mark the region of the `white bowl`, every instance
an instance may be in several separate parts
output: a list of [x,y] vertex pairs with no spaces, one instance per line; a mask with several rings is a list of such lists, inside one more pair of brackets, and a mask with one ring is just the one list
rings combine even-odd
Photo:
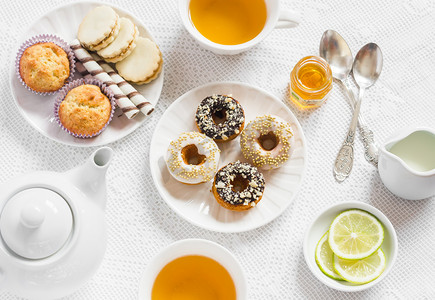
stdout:
[[164,266],[179,257],[190,255],[202,255],[213,259],[222,265],[230,274],[234,282],[236,289],[237,300],[243,300],[247,299],[247,282],[242,268],[240,264],[232,253],[222,246],[216,243],[207,240],[199,239],[186,239],[175,242],[164,249],[151,260],[146,269],[139,286],[139,290],[138,299],[143,300],[147,300],[151,299],[151,293],[154,282],[157,276]]
[[[355,201],[353,202],[346,202],[337,204],[330,207],[321,212],[314,220],[308,229],[305,235],[304,246],[304,254],[307,265],[316,278],[329,287],[340,291],[351,292],[359,291],[367,289],[379,283],[390,271],[397,257],[398,247],[398,242],[396,233],[391,223],[383,213],[374,207],[362,202]],[[358,285],[348,282],[335,280],[322,273],[315,260],[315,250],[318,242],[326,231],[328,231],[331,223],[336,216],[341,212],[350,209],[359,209],[364,210],[372,214],[383,224],[385,235],[381,248],[384,252],[386,256],[386,267],[383,273],[375,280],[366,284]]]

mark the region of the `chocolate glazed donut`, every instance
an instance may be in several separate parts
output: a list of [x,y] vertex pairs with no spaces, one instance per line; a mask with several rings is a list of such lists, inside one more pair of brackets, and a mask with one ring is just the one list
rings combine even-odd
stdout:
[[236,161],[225,166],[216,173],[212,189],[214,195],[219,204],[225,208],[236,211],[244,211],[250,209],[255,206],[262,198],[265,186],[265,181],[263,176],[257,169],[257,168],[247,163],[241,163],[240,161]]
[[216,142],[224,142],[229,141],[237,137],[243,129],[245,120],[244,111],[242,107],[237,100],[230,96],[224,95],[213,95],[202,100],[197,109],[195,118],[198,129],[207,136],[211,138]]

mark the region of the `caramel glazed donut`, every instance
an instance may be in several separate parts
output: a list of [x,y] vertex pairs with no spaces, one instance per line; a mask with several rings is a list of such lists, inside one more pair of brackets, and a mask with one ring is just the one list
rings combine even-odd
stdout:
[[247,163],[241,163],[240,161],[236,161],[225,166],[216,173],[212,189],[213,194],[219,204],[225,208],[236,211],[245,211],[255,206],[262,198],[265,186],[265,181],[263,176],[257,169],[257,168]]
[[290,126],[287,122],[280,118],[272,115],[264,115],[266,116],[261,116],[248,123],[240,138],[240,144],[244,157],[255,166],[264,169],[273,169],[281,167],[290,157],[292,150],[291,145],[293,134]]
[[237,100],[230,96],[224,95],[213,95],[202,100],[197,109],[195,118],[198,130],[217,142],[223,142],[232,140],[240,134],[244,127],[244,119],[245,121],[244,110]]
[[186,184],[197,184],[209,181],[213,178],[217,170],[220,156],[220,150],[214,141],[210,138],[198,132],[186,132],[181,134],[177,140],[171,141],[167,151],[166,162],[170,174],[177,180]]

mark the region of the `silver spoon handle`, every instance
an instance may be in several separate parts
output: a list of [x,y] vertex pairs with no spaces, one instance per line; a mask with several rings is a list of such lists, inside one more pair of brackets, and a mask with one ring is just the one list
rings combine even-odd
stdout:
[[358,119],[361,106],[362,99],[365,91],[365,89],[360,88],[359,91],[358,99],[354,107],[354,110],[352,118],[351,123],[349,130],[349,132],[352,131],[352,135],[354,138],[356,129],[358,123]]
[[344,181],[349,175],[351,171],[353,166],[354,154],[354,141],[356,128],[358,121],[358,117],[361,105],[361,102],[365,89],[360,89],[359,95],[359,99],[356,103],[355,109],[352,118],[351,122],[346,138],[343,143],[339,151],[334,164],[334,175],[337,181]]
[[[359,127],[363,142],[364,145],[365,159],[369,162],[376,166],[378,162],[378,148],[374,140],[374,135],[372,131],[368,127],[365,123],[361,114],[358,117]],[[343,83],[345,89],[348,95],[352,107],[354,110],[356,101],[355,99],[355,95],[346,79]]]

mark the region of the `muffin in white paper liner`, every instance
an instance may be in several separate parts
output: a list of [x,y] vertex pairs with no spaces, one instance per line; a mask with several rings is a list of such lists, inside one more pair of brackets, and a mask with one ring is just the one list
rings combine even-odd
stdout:
[[[56,120],[60,127],[71,135],[77,138],[91,138],[97,136],[103,132],[112,120],[114,114],[115,108],[115,98],[114,94],[111,89],[107,86],[101,81],[97,79],[92,79],[82,78],[73,81],[61,88],[57,97],[54,104],[54,115]],[[64,126],[60,120],[59,115],[59,109],[62,102],[68,93],[68,92],[77,87],[85,84],[94,85],[99,87],[102,93],[106,95],[110,101],[111,105],[111,113],[109,119],[106,123],[102,129],[92,135],[88,135],[78,134],[72,132]]]
[[26,49],[31,46],[40,43],[46,43],[50,42],[55,44],[63,49],[67,55],[69,62],[70,72],[69,76],[65,82],[64,86],[69,83],[72,79],[74,75],[75,69],[75,59],[74,54],[68,43],[59,37],[55,35],[51,34],[42,34],[33,37],[25,41],[20,47],[16,56],[15,65],[15,69],[17,77],[24,87],[28,90],[38,95],[53,95],[61,89],[55,91],[49,92],[39,92],[32,89],[25,83],[20,74],[20,61],[23,54]]

